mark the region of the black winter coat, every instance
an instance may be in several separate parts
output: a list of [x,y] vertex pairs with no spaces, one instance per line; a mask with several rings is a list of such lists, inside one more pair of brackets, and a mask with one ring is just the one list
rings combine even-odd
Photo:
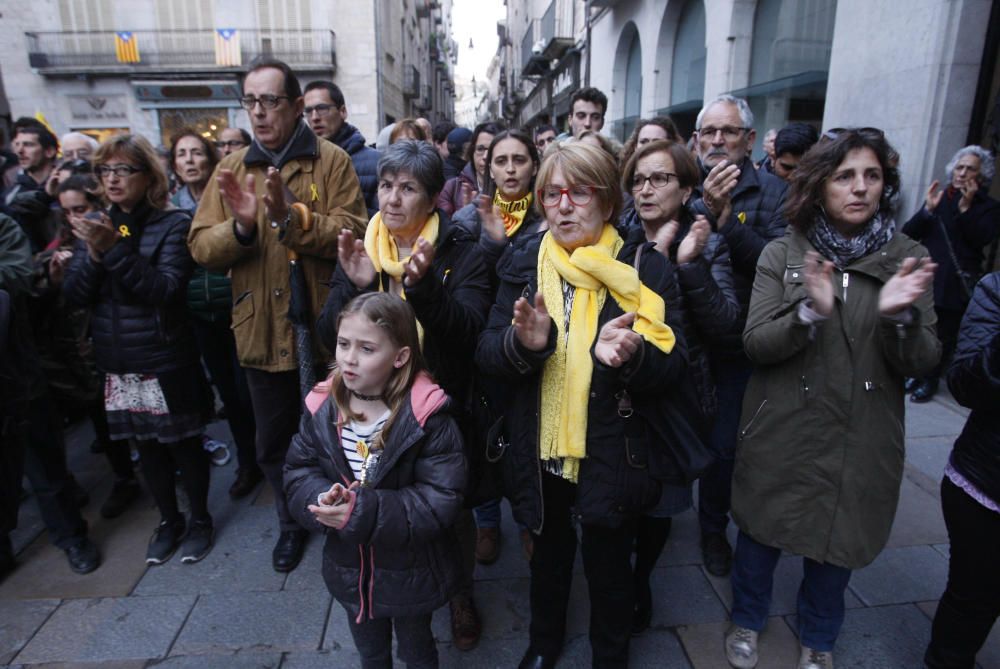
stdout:
[[145,209],[145,219],[131,225],[131,235],[118,240],[98,263],[91,259],[83,242],[78,240],[65,278],[63,290],[69,304],[92,307],[91,329],[98,368],[105,372],[154,374],[197,364],[198,354],[185,302],[187,284],[195,267],[186,242],[191,219],[185,211]]
[[452,217],[454,223],[465,228],[478,240],[478,244],[484,260],[489,269],[491,288],[491,296],[495,296],[499,284],[499,280],[496,273],[496,266],[505,249],[519,239],[538,231],[539,227],[545,222],[532,205],[527,212],[520,228],[510,237],[498,243],[483,232],[477,203],[473,202],[457,211]]
[[[767,243],[784,235],[787,223],[783,213],[784,201],[787,185],[783,180],[769,173],[757,170],[750,159],[746,158],[740,168],[740,177],[731,197],[732,211],[729,220],[716,222],[716,230],[725,240],[729,248],[734,279],[734,286],[741,308],[738,330],[742,331],[745,324],[758,259]],[[693,214],[704,214],[710,221],[715,221],[703,201],[700,185],[693,193],[689,206]],[[731,354],[741,354],[742,347],[737,338],[725,352]]]
[[[682,381],[686,373],[686,352],[679,311],[676,284],[664,258],[645,239],[641,230],[631,230],[617,259],[633,266],[637,249],[642,248],[638,274],[645,285],[662,296],[666,306],[666,323],[673,329],[677,343],[669,355],[646,341],[629,362],[615,369],[594,360],[587,424],[587,456],[580,462],[575,513],[583,523],[616,527],[659,499],[660,485],[651,486],[647,473],[634,468],[629,463],[649,462],[651,469],[657,454],[651,446],[654,441],[639,418],[621,418],[615,395],[626,389],[637,407],[666,399],[665,389]],[[523,295],[532,299],[537,290],[537,255],[543,235],[532,235],[520,243],[509,246],[498,266],[501,285],[476,352],[478,369],[503,381],[509,402],[504,419],[504,431],[510,441],[502,462],[505,491],[518,522],[539,533],[543,529],[544,513],[541,489],[541,464],[538,447],[540,387],[544,362],[555,350],[556,327],[553,322],[547,347],[538,353],[521,346],[511,325],[514,302]],[[624,312],[609,296],[600,312],[597,329]]]
[[411,395],[388,435],[384,452],[372,478],[359,490],[344,528],[337,530],[319,524],[307,507],[316,503],[319,494],[328,491],[335,481],[347,486],[356,479],[340,445],[336,406],[328,397],[313,416],[306,412],[287,452],[284,471],[284,487],[291,515],[306,529],[326,532],[322,571],[329,592],[357,618],[382,618],[430,613],[450,599],[457,588],[461,572],[454,521],[462,506],[462,492],[466,483],[466,466],[462,441],[443,392],[424,375],[415,382]]
[[1000,272],[994,272],[983,278],[976,287],[961,324],[956,351],[947,375],[948,386],[957,401],[972,410],[951,454],[951,463],[963,476],[994,501],[1000,503],[1000,414],[996,411],[1000,403]]
[[359,130],[351,124],[345,123],[331,140],[349,155],[360,183],[369,219],[379,210],[377,186],[378,182],[378,176],[377,165],[380,158],[380,153],[366,145],[366,140]]
[[[411,304],[424,330],[423,356],[434,378],[455,401],[460,409],[465,407],[473,369],[472,361],[479,335],[484,326],[491,299],[487,267],[483,261],[475,239],[467,230],[452,223],[448,217],[440,212],[439,234],[432,266],[418,284],[404,288],[406,300]],[[379,285],[389,287],[391,279],[385,272],[363,291],[357,288],[338,264],[332,278],[330,292],[317,323],[317,330],[323,344],[331,351],[336,350],[337,319],[341,309],[358,294],[379,290]]]
[[966,272],[975,280],[982,275],[983,249],[995,239],[1000,231],[1000,202],[986,196],[981,190],[976,193],[969,209],[961,214],[958,207],[962,192],[947,188],[933,214],[923,207],[903,226],[902,232],[924,244],[935,263],[939,265],[934,276],[934,303],[936,308],[963,311],[971,295],[962,287],[961,281],[951,256],[942,226],[946,229],[961,271]]

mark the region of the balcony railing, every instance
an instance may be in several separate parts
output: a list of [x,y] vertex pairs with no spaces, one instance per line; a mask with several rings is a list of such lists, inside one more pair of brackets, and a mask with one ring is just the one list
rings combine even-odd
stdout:
[[414,65],[408,65],[404,71],[404,76],[403,95],[407,98],[413,98],[418,96],[420,91],[420,72]]
[[541,34],[541,39],[544,43],[543,55],[549,60],[557,60],[569,49],[575,44],[571,22],[564,17],[556,17],[556,0],[553,0],[549,5],[540,22]]
[[[295,67],[315,67],[321,69],[336,69],[335,32],[327,30],[297,30],[241,29],[237,31],[238,48],[234,44],[228,60],[216,53],[216,30],[176,30],[132,31],[138,50],[139,62],[122,63],[116,56],[116,33],[112,31],[90,31],[28,32],[29,65],[44,74],[138,71],[217,71],[221,69],[241,69],[259,56],[273,57]],[[231,54],[236,51],[240,54],[237,60]]]

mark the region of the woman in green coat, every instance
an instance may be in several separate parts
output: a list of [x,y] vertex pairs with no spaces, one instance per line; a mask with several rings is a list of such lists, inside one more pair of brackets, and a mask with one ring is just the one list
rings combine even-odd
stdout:
[[733,596],[732,625],[724,640],[728,660],[733,667],[748,668],[757,664],[757,635],[767,621],[774,568],[782,550],[804,557],[804,576],[798,595],[798,630],[801,646],[799,669],[828,669],[833,667],[832,650],[844,618],[844,595],[852,570],[868,565],[885,545],[896,509],[904,461],[904,379],[933,368],[940,356],[930,287],[935,269],[923,247],[896,231],[892,203],[899,188],[896,153],[878,129],[849,129],[829,132],[804,157],[793,177],[786,203],[789,234],[767,245],[759,260],[744,337],[745,350],[756,366],[744,399],[734,475],[732,513],[740,530],[732,575]]

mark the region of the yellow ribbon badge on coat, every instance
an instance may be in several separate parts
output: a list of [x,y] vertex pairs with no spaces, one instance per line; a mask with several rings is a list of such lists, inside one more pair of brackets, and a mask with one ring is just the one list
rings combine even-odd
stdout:
[[128,226],[123,224],[119,226],[119,231],[122,237],[126,237],[130,236],[130,231],[128,227]]
[[740,224],[745,224],[746,220],[747,217],[745,212],[744,211],[740,211],[737,215],[738,221],[739,219]]

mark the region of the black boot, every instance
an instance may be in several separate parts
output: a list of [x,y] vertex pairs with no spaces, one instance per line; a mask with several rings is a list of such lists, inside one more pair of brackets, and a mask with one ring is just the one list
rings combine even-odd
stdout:
[[639,519],[636,535],[636,555],[634,573],[635,607],[633,618],[632,633],[637,636],[650,627],[652,613],[652,598],[650,582],[651,573],[661,554],[669,536],[672,524],[671,517],[657,518],[645,516]]

